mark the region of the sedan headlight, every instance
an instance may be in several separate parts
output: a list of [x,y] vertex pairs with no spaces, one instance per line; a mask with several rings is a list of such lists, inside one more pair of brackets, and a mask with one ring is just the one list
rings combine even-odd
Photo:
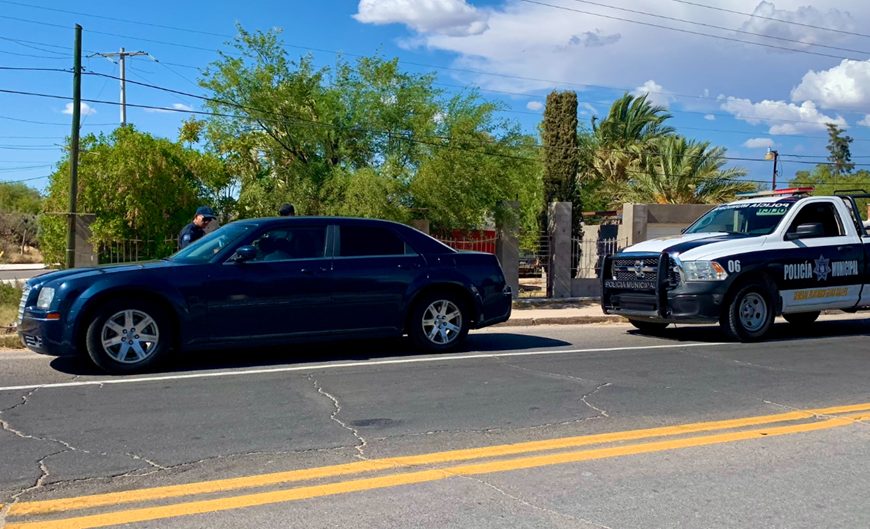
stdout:
[[36,307],[44,310],[49,308],[54,297],[55,293],[55,289],[50,287],[44,287],[40,289],[40,291],[37,300]]
[[725,280],[728,276],[726,270],[718,263],[714,261],[682,261],[683,272],[687,281],[718,281]]

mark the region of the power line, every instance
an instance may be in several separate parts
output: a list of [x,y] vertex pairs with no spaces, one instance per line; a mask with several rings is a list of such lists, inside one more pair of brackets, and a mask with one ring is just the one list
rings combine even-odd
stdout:
[[[62,126],[69,127],[70,123],[50,122],[38,121],[19,118],[8,116],[4,116],[0,115],[0,119],[18,122],[33,124],[43,125]],[[98,123],[100,124],[95,124],[85,125],[88,126],[94,127],[101,126],[111,126],[115,123]],[[67,96],[65,99],[69,99]]]
[[831,58],[861,60],[848,57],[792,48],[770,44],[755,42],[746,40],[699,32],[652,23],[639,21],[608,15],[586,11],[559,5],[551,4],[535,0],[519,0],[519,1],[577,13],[646,26],[699,36],[769,48],[798,53],[801,53]]
[[5,184],[20,183],[38,180],[50,178],[50,175],[46,175],[48,176],[43,176],[27,178],[23,179],[15,180],[6,180],[4,181],[0,180],[0,183]]
[[772,35],[768,35],[739,29],[725,27],[707,23],[695,21],[626,8],[618,7],[586,0],[572,0],[576,2],[592,5],[629,13],[638,14],[661,19],[685,23],[715,29],[733,32],[747,35],[803,45],[862,54],[866,55],[870,52],[815,43],[809,43],[794,39]]
[[675,2],[727,13],[743,15],[749,17],[762,19],[776,22],[786,24],[821,30],[843,34],[870,38],[870,35],[866,34],[848,31],[843,29],[826,27],[786,20],[760,15],[753,13],[744,12],[683,0],[672,0]]

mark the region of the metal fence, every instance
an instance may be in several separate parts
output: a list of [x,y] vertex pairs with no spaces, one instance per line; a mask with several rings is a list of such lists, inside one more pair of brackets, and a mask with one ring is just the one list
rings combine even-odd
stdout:
[[132,239],[100,243],[97,247],[98,264],[114,264],[158,259],[169,256],[177,250],[177,241],[174,237],[160,240],[148,240]]
[[572,250],[572,263],[577,263],[576,271],[573,277],[584,278],[598,278],[600,275],[600,267],[604,257],[616,253],[627,244],[627,240],[621,240],[617,238],[610,238],[594,240],[581,240],[573,237],[571,246]]
[[476,251],[488,253],[495,253],[497,238],[479,239],[457,239],[436,237],[439,241],[457,250],[464,251]]

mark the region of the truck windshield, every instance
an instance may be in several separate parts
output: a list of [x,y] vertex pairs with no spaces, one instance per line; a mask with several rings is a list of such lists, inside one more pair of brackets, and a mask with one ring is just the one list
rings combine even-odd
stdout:
[[755,203],[742,203],[728,204],[715,208],[700,218],[687,229],[684,233],[722,233],[752,235],[767,235],[773,232],[793,204],[792,202],[757,202]]

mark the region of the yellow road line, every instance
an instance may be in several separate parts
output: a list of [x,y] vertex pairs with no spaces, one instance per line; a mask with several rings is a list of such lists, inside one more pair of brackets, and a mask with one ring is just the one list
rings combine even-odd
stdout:
[[8,516],[20,516],[92,508],[96,507],[236,490],[333,477],[404,467],[464,461],[521,454],[530,452],[563,449],[604,443],[626,441],[745,427],[806,419],[815,416],[823,416],[870,410],[870,402],[853,405],[797,411],[771,415],[661,427],[502,445],[362,461],[345,464],[216,480],[50,500],[17,503],[11,507]]
[[535,456],[506,460],[455,466],[441,469],[418,471],[330,484],[310,486],[224,498],[197,501],[157,507],[143,508],[40,522],[8,523],[6,529],[87,529],[245,508],[326,496],[442,480],[452,477],[479,475],[624,456],[650,453],[816,431],[845,426],[870,418],[870,414],[858,414],[818,422],[718,434],[580,451]]

